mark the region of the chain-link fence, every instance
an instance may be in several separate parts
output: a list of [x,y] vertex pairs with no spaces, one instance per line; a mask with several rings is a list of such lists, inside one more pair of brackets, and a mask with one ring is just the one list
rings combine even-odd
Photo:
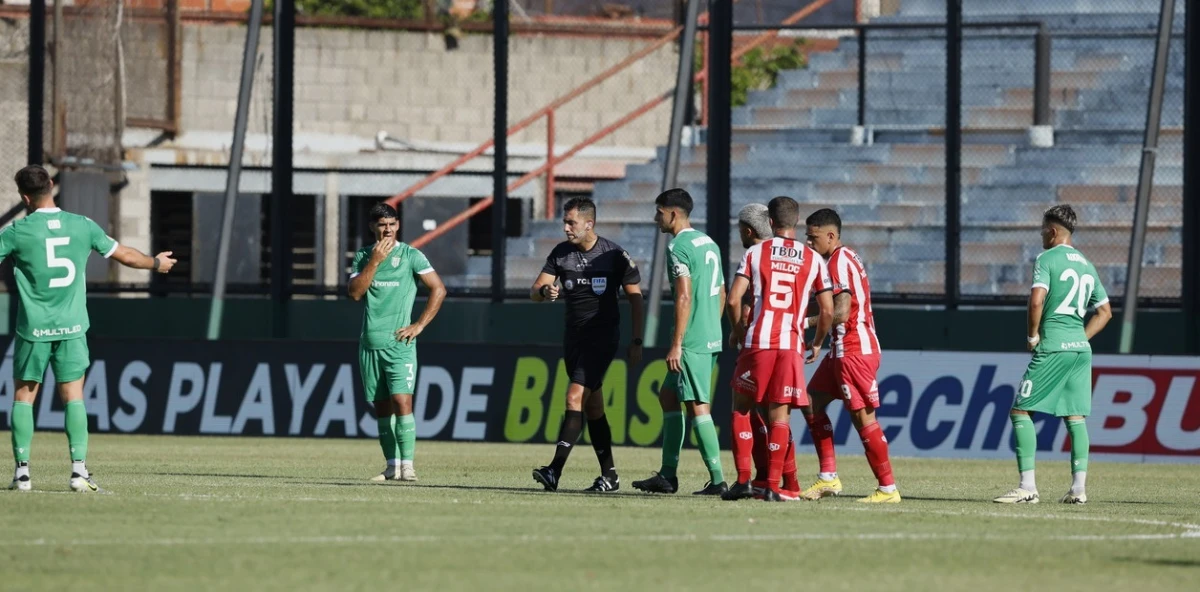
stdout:
[[[0,144],[0,167],[7,175],[9,171],[15,171],[26,164],[28,145],[28,100],[29,28],[27,19],[0,19],[0,137],[5,138]],[[1,204],[5,210],[15,203],[14,199],[8,198]]]

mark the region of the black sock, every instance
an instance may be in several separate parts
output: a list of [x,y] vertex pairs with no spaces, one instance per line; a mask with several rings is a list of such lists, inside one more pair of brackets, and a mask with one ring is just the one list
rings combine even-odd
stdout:
[[566,410],[560,429],[558,442],[553,460],[550,465],[560,476],[567,459],[582,430],[583,418],[583,412]]
[[602,475],[615,479],[616,475],[612,452],[612,439],[610,427],[606,417],[602,416],[596,419],[588,419],[588,429],[593,447],[600,465]]

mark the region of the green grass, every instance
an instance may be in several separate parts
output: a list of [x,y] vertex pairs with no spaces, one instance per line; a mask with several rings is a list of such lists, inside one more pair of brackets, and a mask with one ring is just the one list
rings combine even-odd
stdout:
[[[260,439],[92,435],[90,465],[108,496],[69,494],[64,435],[39,432],[34,441],[34,494],[0,491],[0,589],[222,589],[226,590],[371,589],[413,590],[652,589],[713,590],[767,584],[781,590],[819,585],[821,590],[969,590],[1094,589],[1193,590],[1200,579],[1200,473],[1195,466],[1092,463],[1088,506],[997,506],[989,500],[1015,484],[1014,462],[893,459],[904,504],[868,508],[853,501],[874,487],[864,458],[844,455],[839,466],[848,496],[810,503],[723,502],[684,495],[652,496],[629,490],[629,483],[657,468],[657,450],[626,448],[615,451],[625,490],[605,496],[540,492],[528,472],[550,458],[552,446],[419,442],[417,484],[366,482],[383,467],[377,446],[370,440]],[[597,468],[590,448],[583,444],[568,464],[564,490],[589,486]],[[1066,462],[1039,465],[1040,488],[1051,503],[1069,484]],[[685,449],[682,485],[698,489],[706,478],[697,452]],[[816,471],[813,456],[799,459],[804,472]]]

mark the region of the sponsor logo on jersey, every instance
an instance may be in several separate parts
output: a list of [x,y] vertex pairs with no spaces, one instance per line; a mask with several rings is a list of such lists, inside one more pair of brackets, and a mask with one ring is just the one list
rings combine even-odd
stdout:
[[797,263],[802,261],[802,253],[800,249],[793,247],[789,247],[781,245],[771,245],[771,255],[773,259],[783,259],[790,260]]
[[590,278],[591,289],[595,294],[600,295],[605,293],[607,285],[607,278],[603,277]]
[[372,287],[399,287],[402,283],[398,281],[387,281],[373,280],[372,283]]
[[61,229],[61,221],[56,219],[52,219],[47,221],[48,229],[55,230]]
[[1073,342],[1061,342],[1060,345],[1061,349],[1067,350],[1068,349],[1084,349],[1089,347],[1089,341],[1075,341]]
[[44,337],[51,337],[72,335],[82,331],[81,325],[75,325],[71,327],[64,327],[48,329],[33,329],[32,333],[35,338]]
[[709,349],[713,349],[720,348],[722,344],[722,340],[717,340],[715,341],[711,341],[707,343],[707,348]]
[[622,253],[624,257],[627,261],[630,269],[636,269],[637,267],[636,263],[631,257],[627,251],[623,251]]

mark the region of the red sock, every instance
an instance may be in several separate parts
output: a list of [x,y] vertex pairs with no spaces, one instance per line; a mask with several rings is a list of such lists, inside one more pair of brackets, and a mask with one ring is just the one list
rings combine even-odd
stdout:
[[795,450],[794,439],[789,430],[789,437],[785,453],[782,473],[783,479],[783,488],[792,491],[800,490],[797,474],[796,455]]
[[769,427],[768,442],[769,457],[768,468],[768,488],[779,492],[785,454],[790,436],[790,429],[787,422],[774,422]]
[[880,486],[887,486],[894,485],[894,480],[890,463],[887,443],[882,429],[877,422],[863,427],[860,433],[868,462],[877,479]]
[[755,413],[739,412],[735,410],[732,414],[732,448],[738,483],[745,483],[750,480],[752,456],[752,451],[754,447],[754,435],[751,423],[750,415]]
[[752,452],[755,469],[755,474],[754,481],[766,482],[767,476],[769,455],[767,443],[768,433],[768,428],[761,414],[756,411],[751,411],[750,417],[753,433],[753,448]]
[[825,473],[836,473],[836,458],[834,448],[832,425],[828,416],[823,413],[818,415],[814,414],[807,418],[819,462],[820,472]]

